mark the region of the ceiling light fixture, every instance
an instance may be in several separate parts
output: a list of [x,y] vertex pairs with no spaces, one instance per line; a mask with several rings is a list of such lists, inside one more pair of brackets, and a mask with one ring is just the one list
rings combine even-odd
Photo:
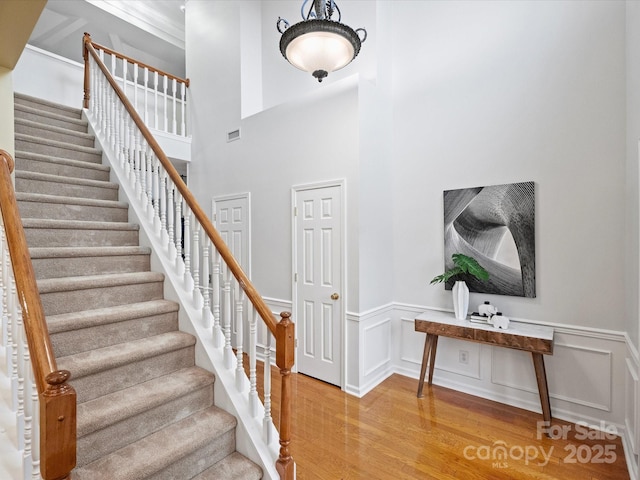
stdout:
[[[321,82],[330,73],[346,66],[358,55],[362,43],[367,39],[367,31],[363,28],[354,29],[341,23],[341,13],[334,0],[312,0],[311,5],[305,17],[305,6],[310,0],[304,0],[301,9],[301,14],[303,21],[291,26],[287,20],[279,17],[277,23],[277,29],[282,35],[280,41],[280,51],[287,61],[297,68],[310,73]],[[337,13],[337,21],[332,18]]]

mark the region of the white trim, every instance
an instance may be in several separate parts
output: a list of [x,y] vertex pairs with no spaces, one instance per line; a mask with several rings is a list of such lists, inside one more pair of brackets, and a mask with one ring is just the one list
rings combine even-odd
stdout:
[[[51,58],[56,60],[76,67],[80,69],[84,69],[84,64],[80,63],[59,55],[29,44],[27,44],[24,48],[34,52]],[[79,49],[81,46],[79,44]]]
[[[341,228],[340,249],[342,300],[339,314],[340,322],[341,343],[340,347],[341,353],[340,384],[340,389],[345,390],[346,378],[346,370],[347,366],[346,357],[347,348],[346,343],[347,332],[346,331],[346,308],[348,296],[347,280],[346,273],[347,268],[346,247],[346,237],[347,225],[346,221],[347,213],[347,194],[346,179],[337,179],[320,182],[295,185],[291,187],[291,242],[292,264],[291,279],[292,313],[297,312],[297,291],[296,272],[298,271],[297,260],[297,247],[296,236],[297,218],[295,213],[297,208],[296,197],[298,192],[333,187],[338,187],[341,201]],[[295,359],[299,358],[296,346]],[[298,331],[296,327],[296,345],[297,345]]]

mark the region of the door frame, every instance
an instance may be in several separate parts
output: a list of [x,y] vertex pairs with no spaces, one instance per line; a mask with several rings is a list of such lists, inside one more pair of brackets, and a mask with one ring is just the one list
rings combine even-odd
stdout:
[[[297,312],[298,298],[297,283],[295,277],[297,270],[297,255],[298,251],[297,238],[297,230],[296,201],[298,192],[338,186],[341,203],[341,234],[339,239],[340,247],[340,274],[342,303],[338,313],[340,321],[340,333],[341,339],[339,348],[341,357],[340,376],[340,387],[344,392],[346,375],[346,331],[347,287],[346,262],[347,258],[346,249],[346,229],[347,225],[346,218],[346,179],[337,179],[319,182],[295,185],[291,187],[291,224],[292,260],[291,283],[292,313]],[[297,371],[298,343],[299,328],[295,328],[295,356],[294,371]],[[293,321],[297,324],[297,317]]]
[[242,266],[243,270],[249,279],[251,279],[251,267],[252,263],[251,252],[252,248],[251,225],[251,195],[249,191],[244,193],[241,193],[217,196],[212,198],[212,222],[217,231],[218,228],[217,217],[218,211],[217,206],[217,202],[241,199],[246,199],[247,209],[246,213],[247,233],[247,266]]

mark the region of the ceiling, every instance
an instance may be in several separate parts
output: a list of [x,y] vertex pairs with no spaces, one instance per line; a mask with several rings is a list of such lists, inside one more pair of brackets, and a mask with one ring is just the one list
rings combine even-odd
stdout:
[[82,62],[82,40],[84,32],[89,32],[93,41],[142,62],[181,77],[185,77],[185,64],[184,45],[185,41],[184,14],[180,7],[185,4],[185,0],[49,0],[46,5],[29,39],[29,44],[78,62]]

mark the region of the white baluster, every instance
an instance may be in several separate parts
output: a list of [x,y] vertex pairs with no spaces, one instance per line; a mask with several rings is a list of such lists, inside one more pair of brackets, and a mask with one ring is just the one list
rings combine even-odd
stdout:
[[24,438],[23,461],[24,478],[32,477],[31,471],[33,466],[32,451],[34,447],[32,442],[33,438],[33,388],[35,387],[32,380],[32,370],[28,348],[25,341],[25,346],[24,361],[26,366],[25,371],[25,389],[24,393],[25,397],[24,414]]
[[184,138],[187,136],[186,125],[186,85],[183,81],[181,84],[182,93],[181,116],[181,134]]
[[248,311],[249,325],[249,382],[250,386],[249,393],[249,404],[251,415],[255,418],[258,414],[259,399],[257,391],[257,321],[258,313],[251,306]]
[[211,283],[210,278],[210,247],[211,243],[209,237],[205,234],[203,234],[203,248],[202,271],[203,287],[202,291],[203,299],[202,317],[203,327],[207,329],[212,328],[213,314],[212,316],[210,301],[210,287]]
[[182,257],[183,253],[183,230],[182,207],[183,202],[180,194],[177,190],[175,193],[175,219],[176,223],[175,236],[176,260],[176,266],[179,272],[184,270],[184,262]]
[[17,425],[17,433],[18,447],[20,450],[24,449],[24,372],[25,368],[24,361],[24,350],[25,346],[24,333],[21,309],[18,309],[16,319],[17,318],[14,341],[15,350],[16,354],[15,358],[17,369],[17,409],[16,413]]
[[168,252],[170,260],[174,260],[176,255],[175,234],[175,224],[174,213],[175,211],[174,194],[175,187],[172,181],[168,179],[167,204],[168,202],[167,211],[168,241],[169,246]]
[[13,277],[11,279],[11,290],[9,306],[10,308],[10,326],[11,356],[10,360],[11,370],[11,377],[10,377],[12,393],[12,410],[17,413],[18,407],[18,364],[17,360],[18,356],[18,333],[17,335],[19,309],[17,305],[18,301],[15,281]]
[[195,308],[201,308],[202,304],[202,297],[200,291],[200,277],[199,273],[200,267],[200,244],[199,246],[200,239],[200,224],[194,218],[193,233],[193,243],[192,258],[191,262],[192,266],[193,278],[194,285],[192,294]]
[[117,140],[117,148],[116,146],[117,154],[116,158],[121,169],[124,169],[125,161],[126,157],[125,154],[125,149],[124,142],[126,134],[125,122],[124,113],[124,108],[119,101],[117,104],[117,116],[118,114],[117,123],[118,127]]
[[115,79],[117,79],[116,69],[117,67],[116,60],[116,56],[114,55],[110,55],[111,62],[109,63],[111,64],[110,71]]
[[159,159],[155,155],[147,144],[145,143],[150,158],[149,165],[151,169],[152,182],[151,196],[153,208],[153,223],[156,235],[159,235],[161,231],[160,210],[160,179],[159,175],[160,165]]
[[[0,286],[2,297],[2,333],[1,340],[4,347],[8,347],[8,342],[7,338],[8,332],[8,309],[9,277],[9,271],[10,267],[8,249],[6,242],[6,236],[4,226],[0,215],[0,266],[2,269],[0,272]],[[6,368],[9,364],[5,362],[5,374],[9,375]]]
[[169,132],[168,127],[168,113],[167,108],[168,86],[168,78],[167,76],[163,76],[164,92],[163,98],[164,106],[164,131],[168,133]]
[[177,120],[176,116],[177,114],[176,109],[177,111],[176,104],[176,92],[177,94],[176,84],[177,82],[175,78],[174,78],[172,82],[172,86],[173,106],[173,112],[172,132],[173,134],[177,134]]
[[32,480],[41,480],[40,471],[40,451],[39,444],[40,446],[39,409],[39,405],[37,388],[34,383],[32,391],[32,402],[34,406],[33,410],[32,431],[32,444],[35,448],[32,448]]
[[158,71],[154,72],[154,128],[159,130],[158,117]]
[[142,149],[141,138],[141,133],[132,121],[132,127],[134,134],[134,168],[136,183],[136,189],[137,199],[140,200],[145,201],[146,188],[146,179],[145,175],[146,171],[145,160]]
[[187,292],[191,291],[193,288],[193,278],[191,272],[191,231],[190,222],[191,212],[187,208],[186,201],[184,204],[184,224],[183,241],[184,263],[185,267],[184,276],[185,288]]
[[221,326],[220,317],[220,292],[221,260],[219,252],[214,247],[214,252],[212,280],[212,290],[213,312],[213,340],[215,348],[221,348],[224,344],[224,337]]
[[244,350],[243,346],[244,328],[244,313],[243,309],[244,297],[244,292],[237,281],[235,281],[235,314],[236,336],[236,355],[237,359],[236,372],[236,387],[239,392],[243,392],[246,386],[246,375],[243,368],[243,354]]
[[270,331],[267,330],[267,334],[266,343],[264,347],[264,372],[263,376],[264,394],[264,407],[263,430],[263,439],[267,444],[271,442],[272,433],[271,428],[272,428],[271,407],[271,351],[272,337]]
[[128,61],[124,58],[122,58],[122,68],[123,72],[122,77],[122,89],[125,96],[127,96],[127,85],[128,65]]
[[134,169],[135,161],[134,157],[135,155],[135,147],[134,132],[132,126],[132,120],[125,112],[125,136],[124,134],[126,151],[125,170],[125,175],[128,182],[135,187],[136,184],[135,179],[136,174]]
[[137,63],[133,63],[133,77],[134,99],[134,109],[138,112],[139,112],[138,105],[138,88],[139,90],[138,81],[138,73],[139,67]]
[[[160,192],[160,223],[162,239],[162,243],[167,246],[170,241],[167,225],[167,173],[163,168],[160,173],[160,184],[159,188]],[[172,206],[171,208],[168,210],[172,210]]]
[[225,342],[224,351],[224,358],[225,366],[228,370],[233,368],[234,358],[231,343],[231,303],[232,305],[231,279],[232,275],[228,267],[225,263],[223,266],[223,279],[224,283],[223,292],[223,329]]
[[145,193],[146,210],[149,218],[153,223],[157,227],[155,218],[157,205],[154,205],[155,194],[154,183],[155,176],[154,167],[154,163],[153,161],[155,157],[153,153],[149,151],[149,150],[145,141],[145,151],[148,153],[147,158],[146,167],[144,171],[146,188]]
[[144,86],[143,90],[144,96],[144,121],[145,125],[148,125],[148,82],[149,72],[148,67],[144,66]]

